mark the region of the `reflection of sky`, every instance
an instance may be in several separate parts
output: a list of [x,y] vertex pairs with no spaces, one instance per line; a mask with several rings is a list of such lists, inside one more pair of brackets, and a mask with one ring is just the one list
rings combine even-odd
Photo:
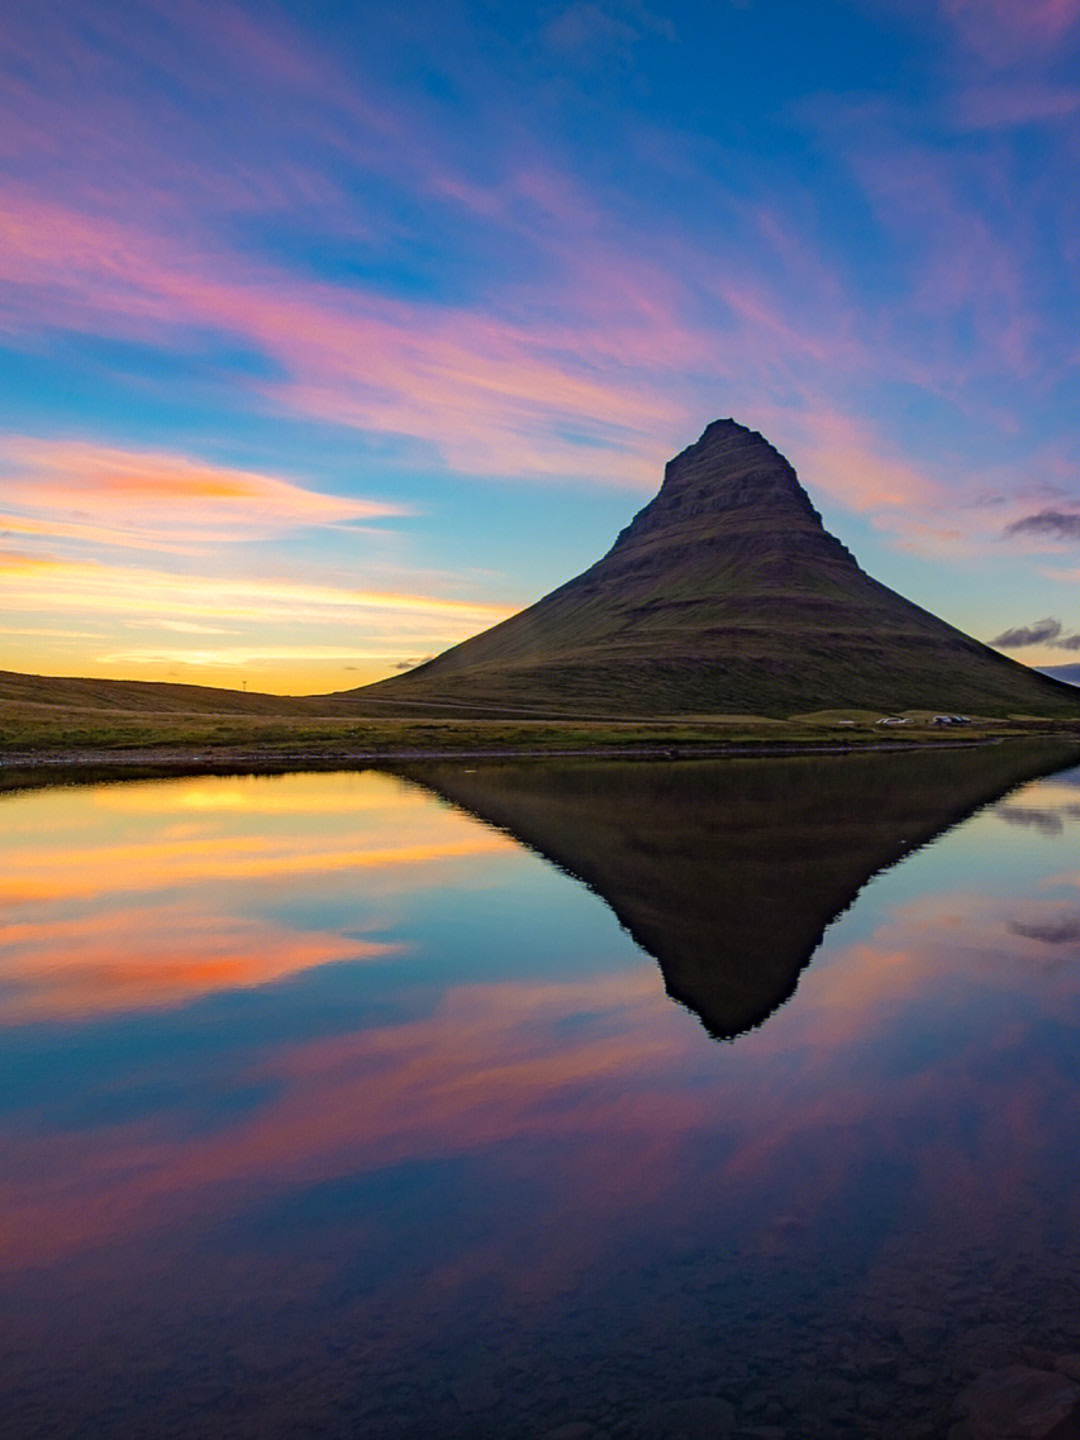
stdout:
[[[1080,913],[1074,788],[1055,780],[1031,785],[878,878],[833,928],[790,1003],[734,1045],[710,1042],[694,1018],[664,998],[657,968],[632,945],[597,898],[496,833],[389,777],[366,774],[139,784],[6,798],[1,1077],[0,1263],[18,1299],[15,1347],[65,1324],[47,1298],[102,1322],[125,1306],[163,1326],[155,1277],[167,1276],[169,1325],[181,1329],[206,1304],[231,1340],[265,1324],[283,1286],[297,1332],[322,1337],[332,1291],[337,1324],[377,1328],[368,1358],[406,1340],[451,1346],[467,1315],[540,1326],[579,1296],[617,1288],[630,1316],[643,1307],[653,1271],[688,1253],[708,1275],[728,1263],[748,1277],[778,1264],[843,1274],[848,1297],[889,1287],[939,1245],[1007,1257],[1020,1245],[1038,1270],[1078,1216],[1080,942],[1065,923]],[[1006,822],[1016,808],[1064,817],[1061,832]],[[225,1282],[243,1274],[251,1313],[231,1315]]]

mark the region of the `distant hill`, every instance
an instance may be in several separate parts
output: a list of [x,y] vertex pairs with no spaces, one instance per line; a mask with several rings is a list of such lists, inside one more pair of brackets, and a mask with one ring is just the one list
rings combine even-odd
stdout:
[[0,670],[0,703],[72,711],[112,711],[130,713],[273,716],[352,715],[356,706],[333,697],[287,697],[188,684],[47,676]]
[[1037,667],[1039,673],[1052,677],[1060,682],[1075,686],[1080,686],[1080,664],[1076,663],[1045,667]]
[[711,423],[698,441],[668,463],[661,489],[597,563],[525,610],[411,671],[346,694],[381,713],[570,716],[645,716],[725,713],[782,716],[826,709],[927,709],[999,714],[1080,715],[1080,697],[1067,687],[984,646],[867,576],[841,542],[827,532],[790,464],[761,435],[729,419]]

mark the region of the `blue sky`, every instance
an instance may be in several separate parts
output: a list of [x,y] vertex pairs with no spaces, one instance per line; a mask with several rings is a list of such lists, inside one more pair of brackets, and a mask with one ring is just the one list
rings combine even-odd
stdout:
[[1080,0],[849,0],[810,7],[759,0],[678,3],[267,5],[61,0],[15,14],[0,37],[0,588],[0,667],[48,673],[182,679],[271,690],[326,691],[392,673],[518,609],[594,560],[659,484],[665,460],[726,414],[761,431],[789,457],[827,522],[874,575],[986,641],[1012,630],[1045,637],[1010,652],[1035,664],[1066,661],[1079,624],[1080,448],[1077,417],[1080,110]]

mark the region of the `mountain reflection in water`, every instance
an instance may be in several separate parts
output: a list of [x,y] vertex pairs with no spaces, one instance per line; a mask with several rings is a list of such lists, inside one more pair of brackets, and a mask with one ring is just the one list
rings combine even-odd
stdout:
[[409,767],[400,772],[533,849],[601,895],[638,944],[659,961],[668,993],[696,1013],[713,1037],[733,1037],[764,1021],[793,991],[829,923],[848,907],[869,878],[1025,780],[1060,767],[1075,753],[1067,746],[998,747],[856,755],[662,765],[610,761],[555,769],[528,763],[489,764],[473,770],[450,764]]
[[410,767],[409,772],[210,778],[33,791],[0,799],[0,1419],[5,1440],[328,1436],[340,1440],[663,1440],[707,1433],[747,1440],[946,1436],[967,1411],[958,1440],[1012,1433],[978,1426],[985,1393],[1018,1434],[1000,1388],[1070,1410],[1080,1395],[1066,1368],[1080,1353],[1080,775],[1075,752],[1047,745],[745,762]]

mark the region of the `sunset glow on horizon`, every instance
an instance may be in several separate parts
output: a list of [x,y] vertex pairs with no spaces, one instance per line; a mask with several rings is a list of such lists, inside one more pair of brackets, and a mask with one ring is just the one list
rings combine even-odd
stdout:
[[1032,664],[1076,659],[1080,525],[1079,341],[1080,0],[827,0],[813,8],[770,0],[678,0],[659,8],[635,0],[373,5],[58,0],[5,17],[0,53],[0,669],[318,694],[352,687],[411,666],[520,609],[596,560],[660,484],[664,463],[722,415],[757,429],[790,459],[825,521],[871,574],[952,623]]

